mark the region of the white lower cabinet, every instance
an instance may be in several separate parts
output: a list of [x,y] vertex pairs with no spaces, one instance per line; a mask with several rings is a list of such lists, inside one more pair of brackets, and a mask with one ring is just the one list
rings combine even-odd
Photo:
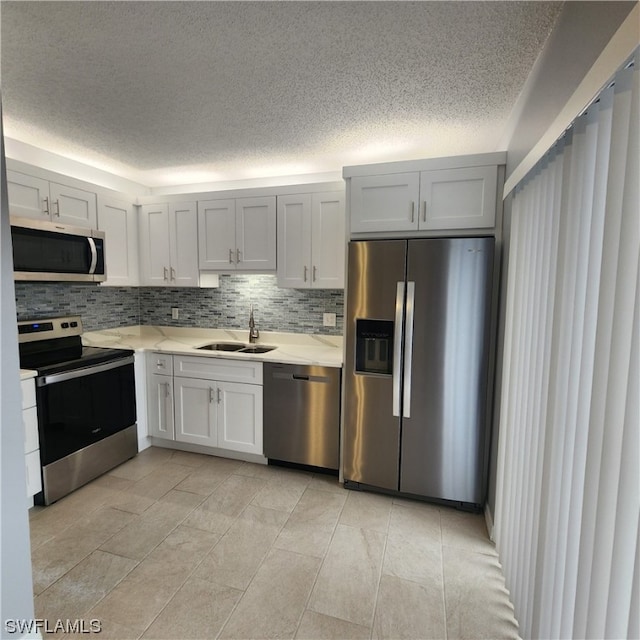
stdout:
[[218,448],[262,455],[263,449],[263,387],[259,385],[218,382],[218,396],[220,400],[218,405],[217,444]]
[[217,390],[213,381],[188,378],[175,377],[174,382],[175,420],[175,439],[178,441],[209,446],[217,447]]
[[22,399],[22,411],[24,434],[26,474],[26,485],[27,497],[31,498],[42,490],[41,471],[39,449],[38,420],[37,415],[35,387],[35,383],[33,379],[29,379],[21,381]]
[[174,440],[175,436],[174,425],[173,396],[173,377],[155,373],[149,373],[147,383],[147,409],[148,431],[150,436]]
[[149,432],[151,436],[228,451],[261,455],[263,447],[262,424],[262,363],[227,359],[190,356],[170,356],[160,353],[150,353],[147,360],[148,380],[147,384]]

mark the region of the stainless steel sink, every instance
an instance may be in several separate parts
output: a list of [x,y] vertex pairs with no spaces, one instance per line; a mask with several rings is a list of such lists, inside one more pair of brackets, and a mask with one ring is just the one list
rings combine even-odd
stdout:
[[250,345],[238,351],[241,353],[247,353],[260,354],[269,352],[275,349],[277,347],[263,345],[265,346],[254,345]]
[[246,345],[239,343],[212,343],[198,347],[198,349],[216,351],[223,351],[234,352],[242,350]]
[[269,352],[275,349],[277,347],[264,345],[248,345],[240,343],[229,343],[222,342],[218,343],[211,343],[197,348],[203,350],[217,351],[236,352],[241,353],[260,354]]

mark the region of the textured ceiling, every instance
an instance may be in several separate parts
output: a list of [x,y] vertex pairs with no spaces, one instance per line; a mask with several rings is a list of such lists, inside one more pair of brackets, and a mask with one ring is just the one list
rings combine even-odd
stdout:
[[349,164],[496,151],[513,105],[562,7],[558,2],[2,2],[2,95],[6,136],[121,174],[150,186],[334,171]]

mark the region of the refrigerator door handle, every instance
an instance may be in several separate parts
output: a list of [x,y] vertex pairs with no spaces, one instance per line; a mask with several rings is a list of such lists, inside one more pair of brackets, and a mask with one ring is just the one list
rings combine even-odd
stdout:
[[405,322],[404,355],[404,376],[403,411],[403,417],[410,418],[411,396],[412,372],[413,327],[414,321],[415,282],[409,281],[407,284],[407,293]]
[[393,370],[392,374],[393,386],[393,416],[400,417],[401,381],[401,363],[402,341],[402,326],[405,286],[405,282],[397,282],[395,310],[394,336],[393,351]]

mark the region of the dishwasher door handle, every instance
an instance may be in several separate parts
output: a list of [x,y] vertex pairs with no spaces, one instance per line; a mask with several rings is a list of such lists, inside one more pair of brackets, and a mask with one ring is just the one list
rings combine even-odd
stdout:
[[279,373],[273,373],[272,376],[273,378],[286,380],[295,380],[307,382],[313,382],[326,383],[331,382],[329,378],[325,376],[316,376],[305,374]]

